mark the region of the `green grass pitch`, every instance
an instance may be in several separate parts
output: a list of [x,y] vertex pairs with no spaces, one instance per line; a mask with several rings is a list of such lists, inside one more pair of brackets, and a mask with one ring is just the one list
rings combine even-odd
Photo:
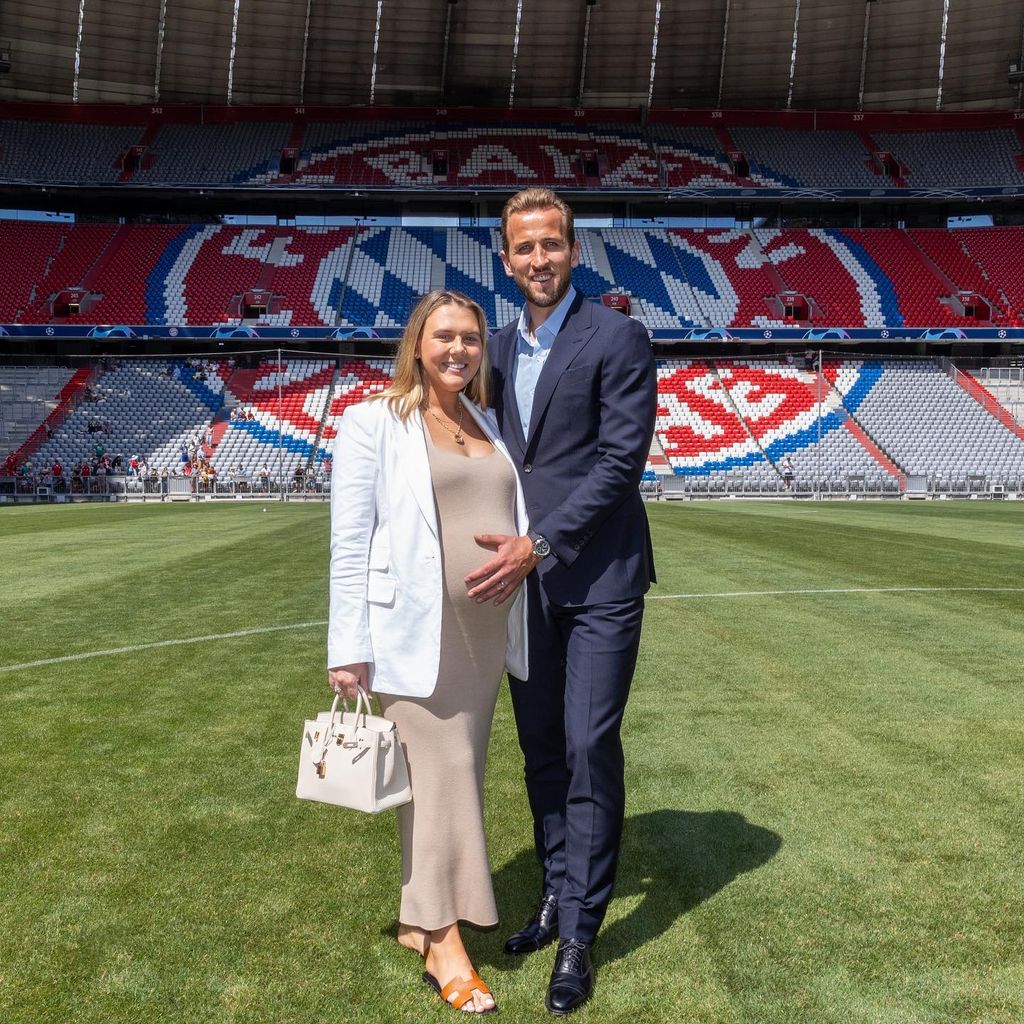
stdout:
[[[1018,1023],[1024,1019],[1024,731],[1020,690],[1024,655],[1024,504],[806,504],[725,502],[649,506],[660,578],[647,607],[643,648],[624,727],[629,795],[619,885],[595,954],[599,989],[579,1022],[656,1021],[719,1024]],[[395,821],[299,802],[293,797],[301,721],[328,704],[324,667],[327,508],[271,505],[13,507],[0,510],[0,1016],[2,1024],[419,1021],[452,1019],[420,981],[416,958],[393,942],[399,876]],[[541,1001],[553,951],[514,961],[500,950],[506,930],[528,916],[538,885],[508,695],[502,694],[495,723],[488,772],[487,822],[502,927],[467,934],[467,945],[510,1022],[546,1020]]]

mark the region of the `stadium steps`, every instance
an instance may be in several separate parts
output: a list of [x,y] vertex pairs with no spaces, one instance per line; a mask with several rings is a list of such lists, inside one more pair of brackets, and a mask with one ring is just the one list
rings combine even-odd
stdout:
[[900,481],[901,492],[904,489],[906,478],[899,466],[877,445],[853,416],[848,414],[843,426],[861,445],[885,471]]
[[962,289],[957,284],[938,264],[926,250],[922,247],[914,236],[903,227],[900,231],[916,251],[919,260],[946,289],[952,294]]
[[30,459],[47,439],[47,429],[55,430],[77,406],[84,390],[94,377],[92,367],[80,367],[57,395],[57,405],[15,451],[8,456],[4,464],[4,473],[13,472],[24,462]]
[[328,385],[328,399],[324,404],[319,427],[316,433],[312,448],[305,465],[305,471],[308,473],[313,470],[315,463],[329,453],[320,449],[331,415],[331,407],[332,403],[330,398],[334,393],[340,377],[339,369],[335,365],[330,381]]
[[979,292],[992,301],[990,290],[994,290],[1006,311],[1011,309],[1011,301],[1005,290],[993,279],[985,267],[971,253],[963,241],[956,234],[951,232],[951,236],[965,256],[978,270],[984,280],[990,286],[988,290]]
[[93,292],[93,286],[106,267],[118,256],[121,246],[133,230],[132,225],[122,224],[108,241],[91,265],[82,279],[81,286],[86,292]]
[[[857,134],[869,152],[870,156],[870,167],[881,177],[885,177],[883,170],[879,168],[875,159],[875,153],[886,151],[884,147],[879,145],[872,135],[866,131],[858,131]],[[906,188],[908,184],[906,177],[907,170],[901,161],[899,165],[900,174],[892,180],[895,187]],[[899,159],[896,154],[892,154],[895,160]]]
[[[133,146],[143,147],[143,166],[146,166],[145,162],[149,149],[159,132],[161,121],[153,118],[146,126],[142,135]],[[123,169],[117,179],[118,184],[132,180],[135,172],[131,170]],[[121,153],[119,159],[123,159],[130,151],[131,147]]]
[[615,279],[600,230],[589,230],[588,234],[590,241],[591,255],[593,263],[593,269],[605,279],[614,282]]
[[212,434],[212,443],[208,446],[204,445],[204,452],[207,458],[211,458],[224,434],[228,430],[230,419],[230,409],[224,404],[217,412],[211,424]]
[[1008,409],[998,402],[994,395],[970,374],[958,368],[947,359],[942,359],[942,365],[947,375],[992,416],[1013,433],[1024,441],[1024,427],[1018,423]]
[[905,485],[906,474],[903,469],[876,440],[858,418],[855,411],[849,408],[843,395],[835,385],[825,376],[815,373],[825,386],[838,396],[841,408],[846,416],[843,426],[851,434],[882,468],[900,480],[902,489]]
[[669,476],[673,475],[673,470],[664,452],[664,449],[656,431],[652,436],[649,454],[647,461],[649,469],[659,476]]
[[716,123],[713,130],[717,139],[721,147],[725,165],[731,168],[731,162],[728,156],[729,152],[742,152],[742,148],[736,144],[728,130],[722,123]]

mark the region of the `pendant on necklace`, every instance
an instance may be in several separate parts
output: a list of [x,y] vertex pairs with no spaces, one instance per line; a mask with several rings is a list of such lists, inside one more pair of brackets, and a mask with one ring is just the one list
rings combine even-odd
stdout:
[[465,440],[461,432],[459,432],[453,435],[456,442],[458,444],[461,446],[465,446]]

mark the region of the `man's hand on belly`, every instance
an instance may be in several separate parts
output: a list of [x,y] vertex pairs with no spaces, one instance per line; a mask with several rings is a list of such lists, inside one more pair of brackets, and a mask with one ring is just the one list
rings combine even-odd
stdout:
[[475,536],[476,542],[483,547],[495,550],[497,556],[464,577],[468,589],[468,595],[479,603],[493,601],[496,606],[503,603],[513,596],[525,578],[535,567],[539,561],[534,554],[534,542],[527,536],[484,534]]

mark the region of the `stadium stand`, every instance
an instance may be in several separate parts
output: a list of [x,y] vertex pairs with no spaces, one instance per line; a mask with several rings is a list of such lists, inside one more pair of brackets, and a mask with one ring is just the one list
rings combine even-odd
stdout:
[[[214,430],[214,445],[210,461],[220,477],[232,473],[243,476],[256,474],[265,465],[273,478],[290,478],[298,467],[305,467],[316,453],[335,372],[333,361],[301,359],[282,362],[279,374],[277,363],[261,363],[255,370],[237,369],[229,376],[224,389],[224,408],[218,421],[226,425],[223,431]],[[231,409],[236,409],[237,419],[230,419]]]
[[909,327],[951,324],[966,326],[976,322],[955,313],[947,302],[956,289],[955,284],[925,257],[924,253],[905,232],[897,230],[865,230],[843,229],[843,239],[856,243],[881,270],[892,287],[896,297],[902,324]]
[[[218,325],[243,320],[245,294],[260,288],[272,298],[257,322],[280,326],[402,326],[416,296],[440,284],[464,291],[483,305],[490,324],[505,323],[518,313],[522,300],[500,261],[501,238],[497,229],[472,227],[248,228],[217,225],[154,225],[40,224],[0,221],[0,267],[8,274],[0,299],[0,322]],[[793,229],[715,230],[639,228],[579,228],[581,261],[573,276],[578,288],[592,297],[620,291],[632,297],[634,313],[649,327],[683,331],[696,327],[775,327],[803,323],[833,327],[974,326],[1020,322],[1024,316],[1024,270],[1017,255],[1024,246],[1022,227],[969,229]],[[56,315],[52,301],[69,287],[84,291],[80,313]],[[794,318],[780,300],[789,293],[806,300],[806,312]],[[974,294],[984,299],[966,316],[963,301]]]
[[35,301],[25,310],[20,319],[26,323],[47,323],[53,316],[53,302],[63,290],[78,288],[83,285],[87,273],[108,246],[117,230],[115,225],[82,224],[66,226],[44,273],[37,284]]
[[37,282],[41,282],[56,251],[67,225],[8,221],[0,221],[0,273],[3,277],[3,286],[0,290],[0,318],[5,322],[18,322],[28,307],[36,302],[38,291]]
[[[80,460],[93,460],[97,443],[110,455],[120,454],[126,460],[133,454],[144,454],[151,467],[173,468],[180,461],[180,447],[193,435],[200,436],[221,404],[223,385],[215,363],[206,383],[196,381],[192,371],[179,363],[147,360],[123,360],[111,369],[97,374],[91,386],[96,401],[80,401],[62,423],[32,456],[32,464],[39,472],[49,467],[56,458],[68,469]],[[89,430],[90,423],[99,429]]]
[[999,288],[1007,300],[1010,320],[1020,321],[1024,316],[1024,279],[1022,279],[1020,254],[1024,249],[1024,228],[1018,227],[959,229],[952,231],[953,236],[963,247],[966,254],[975,259],[994,285]]
[[350,252],[355,233],[353,228],[310,228],[288,230],[282,233],[283,243],[269,286],[275,297],[273,311],[265,321],[284,325],[307,326],[333,325],[339,322],[339,304],[349,265]]
[[61,391],[72,378],[72,370],[54,366],[0,366],[0,455],[15,452],[59,405]]
[[774,127],[732,127],[730,134],[737,147],[748,160],[753,180],[766,184],[784,184],[797,187],[840,188],[875,188],[886,183],[872,166],[871,154],[857,134],[851,131],[807,131]]
[[[1000,485],[1008,489],[1024,488],[1024,430],[981,384],[935,359],[872,360],[833,357],[824,361],[821,374],[784,359],[659,359],[656,437],[645,475],[650,481],[667,472],[678,480],[672,489],[702,493],[780,493],[785,490],[780,465],[788,457],[795,467],[797,491],[899,493],[906,475],[924,475],[936,489],[967,493]],[[212,446],[200,446],[221,479],[256,476],[264,465],[272,482],[325,465],[344,409],[387,387],[393,372],[393,360],[347,358],[337,371],[331,359],[293,359],[281,364],[266,361],[251,369],[234,369],[228,363],[125,360],[97,373],[88,393],[80,387],[60,418],[51,418],[52,436],[29,449],[4,464],[7,473],[26,459],[34,472],[45,472],[55,458],[67,467],[94,458],[97,442],[112,456],[142,455],[153,468],[173,470],[180,465],[182,447],[210,430]],[[25,370],[0,378],[4,395],[47,394],[34,417],[21,417],[21,399],[5,397],[4,407],[18,413],[19,430],[8,433],[7,450],[23,438],[72,386],[70,372],[44,368],[31,381]],[[90,371],[76,373],[82,384]]]
[[104,253],[101,266],[93,266],[88,305],[79,313],[63,318],[64,323],[153,324],[166,322],[166,297],[150,295],[149,278],[155,275],[164,264],[164,255],[171,251],[174,240],[186,230],[180,226],[156,225],[132,225],[121,228],[117,237],[111,240],[108,253]]
[[949,277],[958,292],[972,292],[981,296],[988,302],[993,321],[997,323],[1006,318],[1007,299],[982,267],[968,252],[958,234],[944,229],[911,229],[907,234],[933,264]]
[[287,146],[292,130],[289,122],[242,122],[233,124],[200,125],[192,124],[167,124],[161,127],[149,148],[153,160],[133,173],[131,181],[137,184],[161,184],[183,182],[199,185],[243,184],[250,185],[266,184],[278,179],[281,152]]
[[889,280],[873,260],[862,258],[841,232],[831,229],[755,229],[754,234],[768,259],[782,279],[787,289],[806,297],[813,321],[835,325],[877,327],[903,325],[897,301]]
[[616,285],[637,299],[634,313],[648,328],[690,328],[702,325],[704,320],[700,305],[686,281],[665,231],[612,228],[603,230],[601,234]]
[[784,283],[750,232],[738,230],[711,231],[671,229],[667,237],[674,247],[676,258],[693,295],[697,299],[701,321],[712,325],[747,327],[773,327],[787,325],[775,296],[786,289]]
[[[267,119],[198,124],[139,118],[138,123],[107,125],[18,118],[0,119],[0,180],[119,185],[282,185],[385,188],[510,187],[539,184],[565,187],[859,189],[900,186],[933,188],[998,187],[1024,183],[1020,141],[1012,127],[936,130],[922,117],[919,129],[862,131],[752,123],[748,112],[735,124],[724,118],[716,128],[655,119],[645,128],[636,123],[548,121],[496,123],[476,120],[469,114],[460,120],[397,114],[392,120],[286,120],[281,113]],[[282,158],[287,150],[297,157],[293,171],[282,174]],[[890,167],[881,166],[878,154],[889,154]],[[744,160],[744,169],[733,165],[734,154]],[[129,166],[124,159],[131,150],[136,160]]]
[[888,360],[877,365],[877,378],[857,407],[856,418],[904,472],[963,483],[971,476],[984,477],[987,483],[1014,483],[1024,480],[1024,440],[995,417],[947,374],[938,360]]
[[910,185],[942,188],[997,186],[1020,184],[1024,176],[1015,159],[1022,146],[1012,129],[999,129],[959,131],[877,132],[873,136],[881,149],[892,153],[905,168],[903,175]]
[[685,476],[734,475],[742,469],[746,477],[760,480],[776,475],[773,468],[737,411],[714,365],[704,360],[673,359],[658,361],[658,409],[655,431],[675,475]]
[[142,123],[115,126],[34,120],[0,119],[0,180],[37,182],[49,184],[69,182],[114,185],[122,173],[119,157],[141,137]]
[[441,176],[433,174],[431,126],[417,121],[396,120],[391,122],[369,121],[355,123],[311,121],[306,125],[300,163],[293,177],[294,182],[309,186],[316,185],[345,184],[363,186],[418,186],[443,184]]
[[[279,326],[402,326],[417,295],[439,285],[460,289],[482,304],[491,324],[501,324],[518,315],[522,299],[500,262],[500,231],[481,227],[244,228],[219,225],[155,225],[39,224],[0,221],[0,265],[8,275],[0,299],[0,322],[218,325],[243,320],[245,295],[258,288],[271,297],[265,312],[248,321]],[[648,327],[683,331],[697,327],[778,327],[802,323],[831,327],[974,326],[1020,322],[1024,315],[1024,270],[1017,255],[1024,244],[1024,229],[1012,227],[962,230],[838,229],[700,229],[579,228],[581,260],[573,281],[588,296],[624,291],[632,298],[634,312]],[[52,301],[64,290],[78,287],[84,292],[80,313],[56,316]],[[804,314],[788,315],[782,296],[799,295],[806,303]],[[966,316],[963,301],[974,294],[984,299]]]

